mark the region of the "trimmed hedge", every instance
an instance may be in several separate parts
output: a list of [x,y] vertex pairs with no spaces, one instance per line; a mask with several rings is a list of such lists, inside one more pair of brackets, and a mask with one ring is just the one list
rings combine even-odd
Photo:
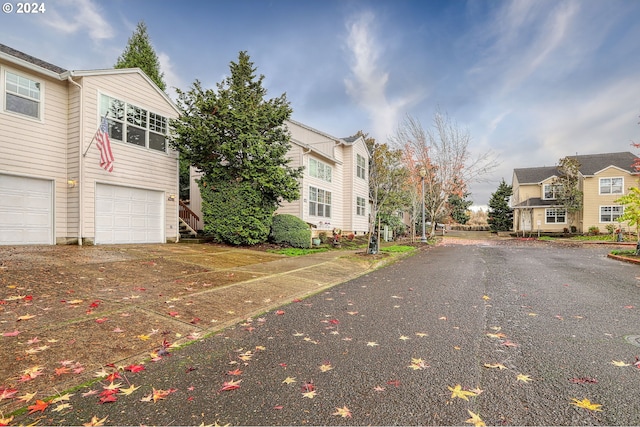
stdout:
[[302,220],[295,216],[287,214],[281,214],[273,217],[271,227],[271,231],[269,237],[270,241],[277,244],[285,244],[297,248],[310,248],[311,238],[311,231],[308,225]]

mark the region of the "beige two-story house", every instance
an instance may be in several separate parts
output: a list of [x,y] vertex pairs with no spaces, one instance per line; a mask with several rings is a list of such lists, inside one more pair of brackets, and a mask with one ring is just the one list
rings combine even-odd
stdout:
[[[369,214],[369,175],[368,171],[369,153],[363,137],[338,138],[293,120],[289,120],[284,123],[289,130],[291,147],[287,155],[290,166],[296,168],[304,165],[304,174],[299,180],[301,198],[292,202],[283,202],[275,214],[291,214],[310,224],[314,235],[324,231],[330,235],[334,229],[340,229],[343,234],[352,233],[356,235],[366,234],[368,230]],[[192,168],[189,207],[199,218],[197,225],[198,229],[202,229],[202,200],[197,182],[201,174]]]
[[[161,243],[178,240],[178,155],[168,147],[169,119],[178,117],[178,110],[167,96],[139,69],[114,69],[81,71],[67,70],[0,44],[0,245],[85,243],[91,244]],[[95,137],[102,120],[106,115],[113,159],[112,172],[100,166],[101,160]]]
[[[513,192],[510,204],[514,210],[513,227],[514,232],[562,232],[573,227],[577,233],[585,233],[592,227],[596,227],[602,232],[606,232],[607,225],[619,226],[618,218],[622,215],[625,208],[614,201],[626,193],[629,187],[638,186],[638,172],[632,167],[638,157],[629,152],[568,156],[579,161],[579,188],[583,193],[583,210],[571,218],[556,199],[554,180],[559,174],[557,167],[538,167],[514,169],[512,182]],[[627,223],[621,225],[628,228]]]

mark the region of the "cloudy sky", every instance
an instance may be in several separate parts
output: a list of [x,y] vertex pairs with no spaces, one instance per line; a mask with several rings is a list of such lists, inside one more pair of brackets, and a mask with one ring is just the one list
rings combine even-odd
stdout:
[[478,205],[485,205],[503,177],[510,184],[513,168],[554,165],[564,155],[636,150],[629,143],[640,140],[640,1],[634,0],[441,0],[180,0],[43,0],[46,12],[39,14],[0,13],[0,42],[68,70],[112,68],[139,21],[145,21],[168,85],[186,90],[197,79],[211,89],[228,74],[230,61],[237,61],[239,51],[247,51],[264,80],[270,98],[286,93],[294,112],[292,118],[337,137],[346,137],[362,130],[384,143],[408,115],[418,120],[426,130],[432,125],[434,112],[439,109],[472,135],[471,149],[476,155],[491,150],[501,163],[486,181],[471,183],[471,199]]

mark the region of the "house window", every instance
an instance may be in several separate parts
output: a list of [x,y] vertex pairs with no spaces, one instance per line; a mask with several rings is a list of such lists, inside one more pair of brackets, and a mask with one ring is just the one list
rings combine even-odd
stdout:
[[358,196],[356,201],[357,207],[356,214],[359,216],[365,216],[366,214],[366,202],[365,198],[359,197]]
[[617,222],[618,218],[623,215],[624,207],[622,206],[617,206],[600,206],[600,222],[602,223]]
[[359,154],[357,154],[357,177],[364,179],[366,178],[366,162],[364,157]]
[[309,215],[314,216],[329,218],[331,217],[331,192],[313,187],[309,187]]
[[601,195],[614,194],[623,194],[623,177],[616,177],[614,178],[600,178],[599,183],[600,193]]
[[332,167],[315,159],[309,158],[309,172],[310,176],[321,179],[328,182],[331,182],[332,174]]
[[545,209],[545,216],[546,218],[545,223],[549,224],[556,223],[561,224],[566,223],[566,209],[551,208],[547,208],[549,209]]
[[41,96],[41,84],[28,78],[6,71],[5,74],[5,110],[38,119],[40,118]]
[[543,189],[544,194],[543,195],[543,199],[546,200],[553,200],[557,199],[557,196],[559,189],[560,186],[555,184],[544,184]]
[[168,119],[160,115],[148,111],[142,108],[102,94],[101,98],[100,111],[102,117],[108,113],[107,119],[109,127],[109,135],[111,140],[124,142],[162,152],[166,152],[167,146],[167,127]]

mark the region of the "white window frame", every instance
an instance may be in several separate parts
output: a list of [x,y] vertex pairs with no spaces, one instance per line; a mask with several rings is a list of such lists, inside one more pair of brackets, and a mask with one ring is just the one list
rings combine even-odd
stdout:
[[[3,67],[2,70],[2,77],[1,81],[2,85],[2,111],[9,114],[35,121],[43,122],[44,116],[44,103],[45,85],[44,81],[35,79],[32,76]],[[7,78],[8,73],[35,84],[38,90],[38,99],[26,94],[8,90],[7,87],[8,82]],[[37,103],[37,117],[17,111],[11,110],[7,108],[7,95],[8,93],[16,97],[25,99]]]
[[331,219],[331,211],[332,195],[330,191],[309,185],[309,203],[308,201],[309,215],[311,216]]
[[360,155],[361,154],[357,154],[356,157],[356,165],[357,177],[362,179],[366,179],[366,161],[365,157]]
[[[169,146],[168,130],[169,124],[169,118],[149,110],[147,108],[138,106],[113,96],[103,93],[99,93],[99,112],[101,117],[108,113],[105,109],[105,105],[111,105],[113,101],[122,104],[122,116],[116,117],[112,114],[106,117],[109,123],[110,135],[110,140],[141,148],[154,152],[167,154]],[[133,130],[142,131],[144,134],[144,144],[138,144],[128,140],[130,134],[129,129],[132,129],[131,136],[133,136]],[[164,150],[155,149],[150,138],[155,135],[159,135],[164,137]],[[122,139],[112,134],[111,129],[117,126],[121,127],[122,133]]]
[[332,182],[332,167],[325,163],[313,158],[309,158],[309,176],[316,178],[321,179],[327,182]]
[[[605,177],[599,179],[599,195],[620,195],[624,194],[624,177]],[[619,191],[614,191],[614,180],[620,180]],[[607,192],[603,192],[603,184],[608,190]],[[609,183],[605,184],[606,181],[609,181]],[[615,186],[616,189],[619,186]]]
[[[560,208],[546,208],[545,211],[545,224],[566,224],[567,222],[567,214],[566,209]],[[558,221],[558,216],[560,216],[564,217],[564,221]],[[549,221],[550,216],[556,219],[553,221]],[[558,215],[559,211],[564,213],[562,215]]]
[[356,196],[356,215],[359,216],[366,216],[366,199],[363,197]]
[[[558,191],[560,185],[556,184],[544,184],[543,186],[543,190],[542,199],[545,200],[556,200]],[[551,193],[552,197],[547,197],[547,193]],[[549,190],[546,189],[549,188]]]
[[[624,206],[618,205],[604,205],[599,207],[599,223],[617,223],[618,218],[623,215],[624,211]],[[603,216],[607,215],[611,218],[608,220],[603,220]],[[605,213],[606,209],[610,212]]]

